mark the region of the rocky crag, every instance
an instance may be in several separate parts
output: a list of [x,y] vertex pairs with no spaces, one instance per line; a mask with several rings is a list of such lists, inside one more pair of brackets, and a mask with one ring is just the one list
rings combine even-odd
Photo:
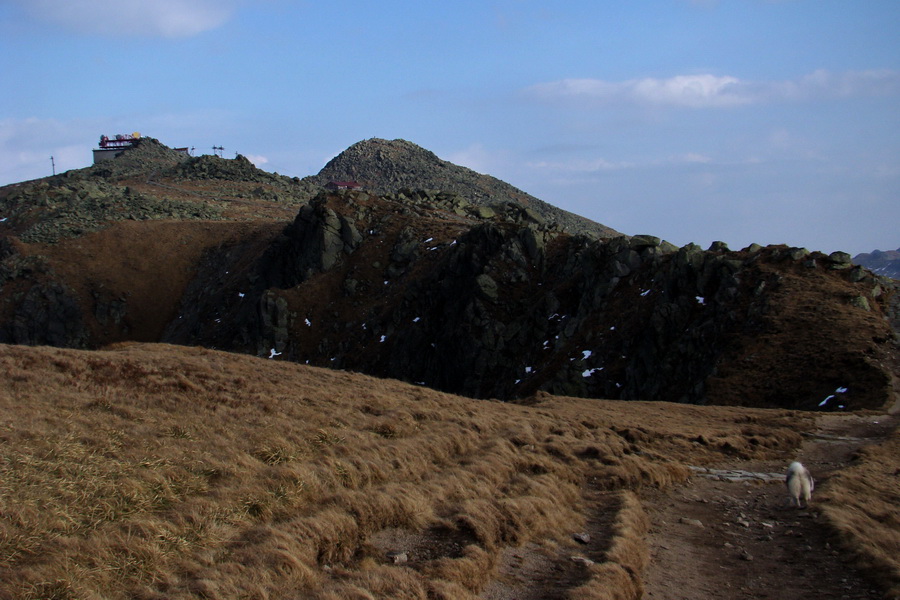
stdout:
[[[854,264],[846,253],[823,254],[781,245],[730,250],[724,245],[676,247],[653,236],[572,235],[570,228],[512,197],[479,202],[455,189],[436,191],[428,168],[420,177],[429,184],[414,190],[417,166],[382,157],[385,175],[402,189],[326,192],[313,183],[261,172],[244,159],[199,158],[127,167],[117,176],[87,172],[0,190],[0,208],[12,216],[0,229],[0,342],[93,348],[124,340],[159,341],[211,347],[395,378],[470,396],[525,400],[542,391],[576,396],[833,410],[881,406],[890,388],[896,341],[890,322],[895,283]],[[40,206],[42,198],[79,196],[74,185],[93,186],[109,197],[112,215],[132,197],[143,206],[185,206],[183,213],[148,212],[147,219],[96,217],[97,227],[50,238],[29,237],[33,228],[56,218],[58,210]],[[362,167],[341,177],[364,174]]]

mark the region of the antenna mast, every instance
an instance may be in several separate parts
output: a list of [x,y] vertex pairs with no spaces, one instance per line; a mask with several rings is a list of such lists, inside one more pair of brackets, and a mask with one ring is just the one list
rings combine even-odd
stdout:
[[51,160],[52,169],[52,173],[55,177],[55,163],[54,158],[51,154],[50,160]]

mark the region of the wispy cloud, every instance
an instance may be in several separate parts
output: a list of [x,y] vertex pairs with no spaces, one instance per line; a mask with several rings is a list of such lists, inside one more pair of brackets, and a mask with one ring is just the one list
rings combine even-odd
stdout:
[[81,33],[118,36],[133,35],[153,37],[185,37],[195,35],[221,26],[232,16],[237,0],[12,0],[33,17]]
[[724,108],[771,102],[808,100],[824,98],[866,96],[896,94],[900,89],[900,72],[885,69],[836,73],[819,70],[795,80],[754,82],[731,76],[720,76],[709,74],[679,75],[668,78],[643,78],[615,82],[591,78],[567,79],[537,84],[526,89],[526,95],[543,101],[554,102],[564,101],[593,104],[639,103],[650,105],[692,108]]
[[549,172],[566,173],[579,173],[583,174],[626,170],[630,169],[676,165],[709,164],[713,162],[712,158],[706,155],[694,152],[679,154],[660,159],[650,159],[639,162],[629,161],[613,161],[603,158],[582,158],[566,161],[534,161],[526,164],[529,169],[541,170]]

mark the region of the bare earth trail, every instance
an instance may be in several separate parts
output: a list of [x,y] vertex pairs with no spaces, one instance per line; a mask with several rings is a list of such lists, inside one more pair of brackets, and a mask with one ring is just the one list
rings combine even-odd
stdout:
[[[656,600],[722,600],[760,598],[792,600],[873,599],[884,597],[852,567],[852,558],[843,554],[832,544],[822,516],[816,505],[816,491],[807,510],[789,507],[782,474],[787,468],[787,462],[747,462],[728,465],[727,469],[759,474],[748,478],[730,477],[723,473],[698,473],[687,485],[646,497],[645,504],[651,520],[649,538],[650,564],[644,576],[645,598]],[[818,418],[816,431],[806,439],[796,458],[807,466],[815,478],[817,492],[827,487],[831,475],[850,462],[852,453],[862,446],[882,441],[898,423],[898,415],[828,413]]]

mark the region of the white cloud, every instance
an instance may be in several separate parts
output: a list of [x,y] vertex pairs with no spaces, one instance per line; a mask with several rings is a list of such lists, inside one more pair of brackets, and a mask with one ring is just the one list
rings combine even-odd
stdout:
[[92,133],[98,129],[83,121],[63,122],[53,119],[26,118],[28,119],[0,119],[0,185],[18,182],[51,175],[54,162],[56,171],[60,173],[66,170],[87,166],[92,162],[91,146],[99,136]]
[[179,37],[191,36],[219,27],[233,15],[236,0],[13,0],[35,17],[81,33],[120,36]]
[[719,76],[710,74],[680,75],[664,79],[652,78],[633,79],[617,82],[587,78],[562,80],[537,84],[525,90],[528,95],[544,101],[566,101],[591,104],[637,103],[650,105],[692,108],[722,108],[787,100],[808,100],[824,98],[897,94],[900,89],[900,72],[886,69],[836,73],[819,70],[795,80],[752,82],[729,76]]
[[635,166],[633,163],[625,162],[612,162],[602,158],[595,158],[591,159],[580,159],[562,162],[558,161],[540,161],[528,163],[528,168],[533,169],[581,173],[593,173],[607,171],[613,171],[631,168]]
[[244,155],[252,164],[258,168],[265,164],[269,162],[269,160],[267,157],[260,155],[254,155]]
[[656,167],[672,165],[701,164],[710,164],[714,160],[710,157],[696,152],[690,152],[683,154],[660,159],[652,159],[641,162],[619,161],[611,161],[604,158],[578,159],[567,161],[539,161],[527,163],[527,167],[531,169],[563,173],[582,173],[580,174],[607,172],[649,167]]
[[496,167],[496,154],[487,151],[481,143],[474,143],[464,149],[451,153],[444,159],[452,163],[469,168],[479,173],[487,173],[491,172],[491,166]]

